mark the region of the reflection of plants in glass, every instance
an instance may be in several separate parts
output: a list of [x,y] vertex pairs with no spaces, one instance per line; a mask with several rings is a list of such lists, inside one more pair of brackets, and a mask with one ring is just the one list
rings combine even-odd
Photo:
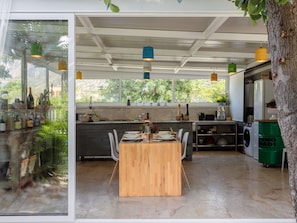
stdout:
[[36,139],[35,152],[40,154],[41,167],[46,173],[53,171],[59,174],[67,173],[67,161],[68,155],[67,150],[68,148],[67,144],[68,130],[66,121],[48,121],[44,124],[43,124],[37,134]]
[[7,78],[11,78],[12,77],[9,72],[9,71],[4,65],[0,65],[0,78],[6,79]]

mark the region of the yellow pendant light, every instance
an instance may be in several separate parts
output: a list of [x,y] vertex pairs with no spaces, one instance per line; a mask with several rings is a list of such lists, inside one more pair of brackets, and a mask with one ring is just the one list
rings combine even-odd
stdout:
[[218,74],[216,72],[212,72],[214,73],[211,73],[210,78],[211,82],[213,83],[218,81]]
[[61,61],[58,62],[58,70],[61,71],[67,71],[68,69],[67,70],[67,65],[66,61],[61,60]]
[[260,47],[256,49],[255,58],[256,62],[263,62],[267,61],[267,49],[262,47]]
[[76,74],[76,80],[82,80],[82,72],[81,71],[77,71]]

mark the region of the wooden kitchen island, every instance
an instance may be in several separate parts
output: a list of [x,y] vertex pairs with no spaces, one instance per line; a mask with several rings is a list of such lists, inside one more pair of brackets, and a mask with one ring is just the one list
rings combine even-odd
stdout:
[[181,143],[178,141],[167,141],[157,142],[151,141],[153,142],[120,142],[119,176],[119,196],[181,196]]

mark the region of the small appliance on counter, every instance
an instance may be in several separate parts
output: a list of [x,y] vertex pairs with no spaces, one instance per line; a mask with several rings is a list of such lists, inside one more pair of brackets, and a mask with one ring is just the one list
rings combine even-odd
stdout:
[[217,117],[216,115],[217,120],[222,120],[220,121],[225,120],[226,120],[226,114],[225,110],[223,106],[219,106],[217,112]]

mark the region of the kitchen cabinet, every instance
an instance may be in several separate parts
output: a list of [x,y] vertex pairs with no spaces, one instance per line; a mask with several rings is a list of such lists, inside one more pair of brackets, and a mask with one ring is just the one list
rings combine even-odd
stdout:
[[238,133],[238,125],[236,121],[199,121],[197,122],[196,123],[196,152],[200,149],[211,149],[211,148],[215,149],[222,148],[229,149],[233,149],[237,151],[238,147],[238,140],[240,136]]
[[[144,122],[138,121],[100,121],[98,122],[77,122],[76,127],[76,159],[81,160],[85,158],[111,158],[110,147],[108,135],[108,132],[112,132],[114,128],[117,130],[119,139],[123,136],[124,132],[127,131],[140,130],[141,126]],[[157,122],[153,122],[153,124],[158,126],[158,130],[170,130],[171,127],[176,132],[179,128],[183,128],[185,133],[186,131],[191,132],[192,130],[192,121],[165,121],[163,122],[159,121]],[[188,140],[188,146],[186,158],[188,160],[192,160],[192,152],[193,154],[192,143],[193,139],[191,133]]]

